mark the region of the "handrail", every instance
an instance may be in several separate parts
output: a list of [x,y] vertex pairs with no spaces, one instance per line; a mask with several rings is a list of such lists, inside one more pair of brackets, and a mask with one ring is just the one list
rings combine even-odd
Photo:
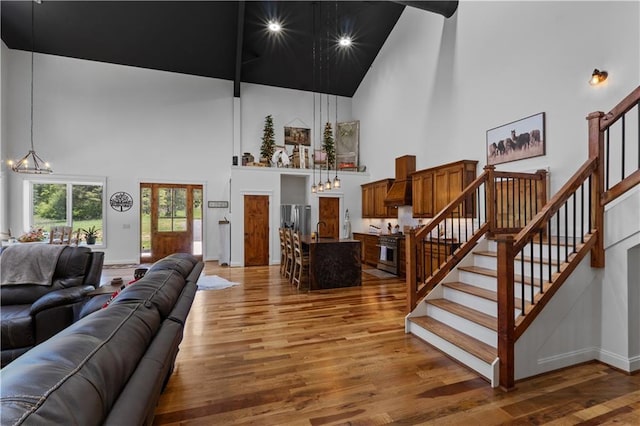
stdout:
[[637,104],[640,99],[640,86],[635,89],[620,102],[608,113],[604,115],[600,121],[600,131],[604,131],[610,127]]

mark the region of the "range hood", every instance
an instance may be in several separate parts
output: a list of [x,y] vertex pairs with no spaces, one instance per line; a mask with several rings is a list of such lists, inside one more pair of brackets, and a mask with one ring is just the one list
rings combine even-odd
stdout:
[[385,206],[396,206],[412,205],[412,182],[410,174],[416,170],[415,156],[411,155],[406,155],[395,159],[395,180],[388,192],[384,201]]

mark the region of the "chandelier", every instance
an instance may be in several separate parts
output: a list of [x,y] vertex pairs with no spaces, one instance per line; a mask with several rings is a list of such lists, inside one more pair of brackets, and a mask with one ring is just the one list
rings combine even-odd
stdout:
[[34,59],[35,41],[34,18],[34,6],[32,1],[31,10],[31,39],[32,43],[31,56],[31,83],[30,87],[31,93],[30,116],[30,149],[26,155],[16,162],[9,161],[9,164],[14,172],[32,174],[50,174],[53,172],[48,162],[45,161],[35,152],[33,140],[34,91]]

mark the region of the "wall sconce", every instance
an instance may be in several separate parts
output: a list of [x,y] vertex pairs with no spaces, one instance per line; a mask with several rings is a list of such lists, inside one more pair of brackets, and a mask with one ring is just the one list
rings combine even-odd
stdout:
[[607,79],[609,73],[605,71],[601,71],[595,68],[589,81],[589,84],[593,86],[597,85],[603,82]]

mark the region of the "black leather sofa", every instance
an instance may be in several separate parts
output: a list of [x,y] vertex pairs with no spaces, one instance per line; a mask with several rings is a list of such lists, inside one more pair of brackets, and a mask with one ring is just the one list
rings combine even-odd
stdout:
[[151,424],[159,396],[172,372],[179,345],[182,339],[184,325],[197,289],[197,280],[204,265],[189,254],[173,254],[155,263],[141,279],[122,290],[105,308],[95,310],[104,300],[92,299],[81,312],[79,320],[59,333],[25,353],[0,371],[0,419],[2,425],[74,424],[79,425],[134,425]]
[[[50,283],[46,285],[37,285],[30,282],[0,286],[0,300],[1,368],[17,357],[36,345],[44,341],[74,322],[78,304],[86,300],[86,295],[99,285],[103,266],[104,253],[93,251],[85,247],[58,246],[42,245],[38,247],[19,244],[6,248],[2,256],[2,283],[9,273],[22,272],[15,269],[34,267],[28,261],[19,261],[34,253],[33,248],[39,249],[38,254],[53,259],[49,265],[55,267]],[[19,262],[9,265],[5,261],[10,254],[14,254],[12,258]]]

